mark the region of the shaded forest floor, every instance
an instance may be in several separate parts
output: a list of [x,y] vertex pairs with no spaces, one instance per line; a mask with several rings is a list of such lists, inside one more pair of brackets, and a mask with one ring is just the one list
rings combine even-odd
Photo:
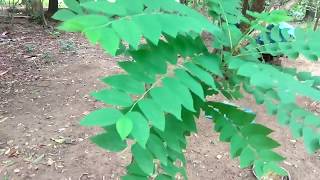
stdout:
[[[53,30],[44,29],[40,26],[24,21],[16,23],[14,27],[0,36],[0,179],[21,180],[19,179],[50,180],[96,179],[101,180],[118,179],[125,171],[124,167],[130,160],[128,152],[113,154],[105,152],[89,142],[88,137],[99,132],[99,129],[87,129],[79,126],[79,120],[87,113],[103,105],[92,100],[88,94],[92,91],[100,89],[103,85],[98,79],[104,76],[120,72],[117,62],[122,58],[112,58],[105,54],[100,48],[89,44],[84,38],[77,34],[61,34]],[[210,121],[203,118],[198,121],[198,134],[193,134],[189,139],[189,146],[186,152],[188,161],[188,174],[191,180],[204,180],[215,179],[234,180],[255,179],[249,169],[239,169],[237,160],[230,159],[228,144],[218,142],[218,135],[212,132]],[[273,137],[283,144],[277,151],[287,158],[283,165],[291,174],[293,179],[306,180],[315,180],[320,178],[320,154],[308,155],[304,149],[301,141],[293,140],[288,130],[278,125],[274,117],[267,116],[263,107],[255,105],[253,99],[249,96],[244,99],[234,103],[249,108],[258,113],[258,120],[274,130]],[[301,60],[293,63],[286,60],[287,65],[309,70],[320,76],[319,65]],[[304,101],[300,103],[310,107],[314,111],[320,110],[319,106],[315,103]]]

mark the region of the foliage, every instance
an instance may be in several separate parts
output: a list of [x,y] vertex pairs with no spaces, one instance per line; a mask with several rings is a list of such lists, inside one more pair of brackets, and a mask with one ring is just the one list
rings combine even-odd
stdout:
[[289,10],[289,14],[293,17],[298,20],[303,20],[303,19],[306,15],[306,11],[309,10],[312,12],[314,12],[316,14],[318,13],[320,6],[320,5],[319,1],[315,0],[300,0],[290,9]]
[[[214,101],[207,97],[221,94],[229,100],[241,98],[244,93],[252,94],[258,104],[263,104],[271,115],[277,116],[279,123],[289,127],[294,137],[302,137],[308,151],[313,152],[320,148],[319,141],[319,117],[295,104],[297,96],[304,96],[316,101],[320,100],[319,86],[320,77],[316,77],[307,72],[298,72],[293,69],[278,67],[263,63],[259,59],[262,53],[277,55],[283,54],[295,59],[300,54],[315,62],[320,55],[318,41],[320,33],[298,28],[293,39],[287,32],[282,30],[283,37],[280,37],[277,24],[288,19],[284,11],[274,11],[270,13],[247,13],[253,17],[248,19],[241,15],[241,0],[209,0],[207,5],[208,13],[211,17],[207,18],[192,9],[173,0],[142,0],[88,1],[64,0],[69,9],[59,10],[53,17],[63,22],[59,28],[66,31],[83,33],[92,44],[100,44],[110,55],[123,55],[129,59],[118,63],[125,73],[109,76],[102,79],[104,83],[108,84],[108,88],[91,94],[94,98],[111,106],[97,110],[86,116],[80,123],[84,126],[101,126],[105,131],[91,138],[94,143],[110,152],[118,152],[130,147],[127,140],[134,140],[131,148],[132,160],[123,179],[173,179],[177,176],[187,177],[184,151],[187,146],[187,136],[197,131],[196,122],[203,110],[206,115],[213,117],[214,130],[220,133],[220,140],[229,143],[231,156],[240,158],[240,166],[244,168],[254,165],[255,171],[259,177],[271,171],[281,174],[286,174],[278,165],[284,158],[273,150],[280,145],[268,135],[273,131],[261,124],[255,123],[255,115],[244,111],[240,108],[220,102]],[[253,34],[254,30],[259,30],[265,45],[258,45]],[[237,25],[241,22],[251,27],[245,32],[241,32]],[[202,39],[203,31],[212,36],[209,44]],[[263,25],[271,22],[276,25],[271,32]],[[208,51],[212,47],[215,51]]]

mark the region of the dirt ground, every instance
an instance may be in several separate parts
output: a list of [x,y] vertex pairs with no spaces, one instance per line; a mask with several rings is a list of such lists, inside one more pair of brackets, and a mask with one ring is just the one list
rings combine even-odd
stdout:
[[[125,173],[124,168],[130,159],[128,152],[124,152],[116,154],[103,151],[87,140],[90,135],[98,133],[100,129],[89,129],[79,126],[79,120],[90,111],[102,106],[94,101],[88,95],[91,91],[100,89],[103,85],[98,79],[104,76],[119,72],[116,62],[122,58],[111,58],[100,49],[87,43],[85,39],[79,35],[71,34],[62,34],[50,29],[46,29],[32,23],[18,22],[13,28],[8,30],[0,36],[0,180],[84,180],[88,179],[105,180],[117,179]],[[191,136],[186,154],[188,159],[188,174],[190,180],[240,180],[255,179],[249,169],[239,169],[238,160],[232,160],[229,155],[229,148],[227,144],[218,142],[218,135],[212,132],[210,121],[203,118],[198,121],[199,133]],[[236,103],[239,105],[250,108],[258,113],[258,120],[274,130],[273,137],[283,145],[277,150],[287,158],[282,166],[289,170],[293,180],[318,180],[320,175],[320,154],[307,155],[301,141],[293,140],[287,128],[280,127],[276,122],[275,118],[267,116],[263,107],[255,105],[252,98],[248,97]],[[288,65],[306,68],[319,75],[319,65],[300,61]]]

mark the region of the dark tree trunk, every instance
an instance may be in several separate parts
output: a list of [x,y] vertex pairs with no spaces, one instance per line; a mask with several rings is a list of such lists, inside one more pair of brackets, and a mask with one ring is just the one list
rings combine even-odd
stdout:
[[250,10],[256,12],[260,12],[264,11],[265,7],[265,1],[267,0],[255,0],[252,4],[250,8]]
[[303,21],[308,22],[313,21],[315,17],[315,12],[311,11],[313,10],[307,9],[305,14],[305,18],[304,16]]
[[265,8],[265,1],[267,0],[255,0],[251,5],[249,1],[250,0],[243,0],[242,9],[242,14],[246,16],[246,11],[249,10],[255,12],[262,12]]
[[246,11],[250,9],[249,4],[249,0],[243,0],[242,10],[242,14],[246,16]]
[[[242,9],[242,14],[248,18],[251,19],[251,16],[248,16],[246,12],[248,10],[255,12],[262,12],[265,8],[265,1],[267,0],[256,0],[251,4],[250,5],[250,0],[243,0]],[[249,25],[245,24],[246,23],[241,23],[240,26],[241,31],[244,32],[249,28]]]
[[315,17],[316,16],[314,11],[313,11],[311,7],[315,6],[314,5],[313,0],[309,0],[309,2],[308,6],[306,10],[305,17],[304,16],[303,21],[308,22],[313,21]]
[[320,17],[320,13],[317,17],[316,21],[314,25],[314,31],[316,31],[319,23]]
[[47,14],[46,13],[47,17],[51,17],[53,15],[58,11],[58,0],[49,0],[49,4]]

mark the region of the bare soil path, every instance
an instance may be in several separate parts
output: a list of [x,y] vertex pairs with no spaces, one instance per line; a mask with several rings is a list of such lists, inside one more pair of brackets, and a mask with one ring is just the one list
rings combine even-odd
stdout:
[[[87,129],[79,126],[78,121],[86,114],[102,105],[92,100],[88,95],[91,91],[99,89],[105,85],[99,82],[99,78],[121,71],[115,62],[122,60],[121,58],[111,58],[103,53],[101,49],[89,44],[82,36],[71,34],[60,34],[51,30],[45,30],[41,27],[28,23],[20,23],[9,31],[5,39],[0,39],[0,179],[21,180],[83,180],[87,179],[106,180],[117,179],[124,174],[125,164],[131,160],[127,152],[112,154],[104,151],[89,142],[87,138],[91,135],[98,133],[100,129]],[[231,160],[228,152],[229,148],[227,144],[220,143],[217,134],[212,133],[211,122],[203,118],[199,120],[198,126],[199,133],[191,136],[186,154],[188,159],[188,172],[191,180],[235,180],[255,179],[249,169],[239,169],[237,160]],[[289,170],[294,180],[317,180],[320,176],[320,154],[308,155],[305,151],[301,142],[293,140],[287,129],[277,125],[275,118],[267,116],[263,107],[254,105],[254,101],[249,97],[235,103],[249,108],[258,113],[258,121],[266,124],[275,131],[272,136],[282,143],[279,152],[287,158],[283,166]]]

